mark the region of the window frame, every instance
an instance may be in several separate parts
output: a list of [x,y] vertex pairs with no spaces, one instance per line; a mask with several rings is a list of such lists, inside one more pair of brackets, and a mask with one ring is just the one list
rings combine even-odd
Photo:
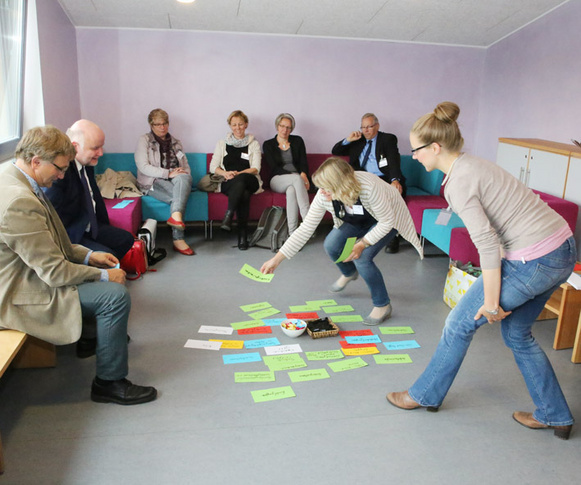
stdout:
[[21,19],[20,60],[20,64],[18,67],[18,98],[16,128],[16,133],[14,137],[0,143],[0,163],[13,157],[15,149],[23,134],[23,128],[24,88],[25,65],[26,49],[26,41],[28,0],[19,0],[21,3]]

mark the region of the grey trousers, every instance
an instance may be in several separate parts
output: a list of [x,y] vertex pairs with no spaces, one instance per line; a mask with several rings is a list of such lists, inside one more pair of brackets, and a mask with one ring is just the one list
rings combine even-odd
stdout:
[[285,193],[287,203],[286,207],[288,226],[290,235],[298,226],[298,221],[299,209],[302,219],[304,220],[308,212],[310,205],[308,193],[303,180],[299,174],[291,174],[277,175],[273,177],[270,182],[270,186],[273,191],[279,193]]
[[[192,177],[187,174],[180,174],[173,178],[169,179],[156,179],[153,184],[147,195],[150,195],[155,198],[170,205],[170,213],[179,212],[184,215],[188,199],[192,189]],[[184,231],[178,228],[172,227],[172,234],[173,240],[180,240],[184,239]]]
[[127,326],[131,304],[130,294],[125,286],[114,282],[89,282],[77,286],[81,307],[83,319],[95,319],[97,344],[96,351],[96,376],[105,380],[117,380],[125,378],[128,372]]

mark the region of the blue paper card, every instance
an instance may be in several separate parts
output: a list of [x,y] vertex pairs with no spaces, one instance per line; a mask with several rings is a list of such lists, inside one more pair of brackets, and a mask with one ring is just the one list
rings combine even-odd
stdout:
[[279,326],[282,322],[286,320],[285,318],[275,318],[271,319],[262,319],[262,322],[267,326]]
[[407,341],[388,342],[384,342],[384,344],[388,350],[394,350],[407,349],[420,348],[420,345],[414,340],[405,340]]
[[280,345],[279,339],[275,338],[270,338],[268,339],[261,339],[245,341],[245,348],[249,349],[252,348],[260,348],[269,346]]
[[234,364],[238,363],[255,362],[263,360],[258,352],[254,352],[251,353],[223,355],[224,364]]
[[381,338],[377,335],[372,335],[368,336],[346,336],[345,339],[346,340],[348,344],[352,344],[375,343],[381,343]]
[[126,207],[130,204],[134,202],[134,200],[130,199],[126,199],[121,202],[120,202],[111,208],[116,209],[122,209]]

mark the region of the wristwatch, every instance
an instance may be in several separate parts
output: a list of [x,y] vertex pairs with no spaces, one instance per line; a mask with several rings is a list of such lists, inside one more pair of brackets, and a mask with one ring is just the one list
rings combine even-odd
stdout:
[[372,245],[363,238],[362,237],[360,241],[363,242],[365,249],[371,246]]
[[494,310],[486,310],[484,311],[490,315],[494,316],[498,315],[499,311],[499,307],[498,307]]

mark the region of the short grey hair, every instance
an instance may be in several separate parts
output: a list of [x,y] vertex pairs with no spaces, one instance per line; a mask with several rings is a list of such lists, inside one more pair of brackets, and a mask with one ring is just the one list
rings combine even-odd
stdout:
[[371,113],[367,113],[363,115],[361,119],[362,120],[366,118],[373,118],[375,124],[379,123],[379,121],[375,114]]
[[276,117],[275,122],[275,128],[278,128],[278,126],[283,119],[288,119],[291,123],[291,132],[294,131],[295,125],[295,120],[293,116],[289,113],[281,113]]

